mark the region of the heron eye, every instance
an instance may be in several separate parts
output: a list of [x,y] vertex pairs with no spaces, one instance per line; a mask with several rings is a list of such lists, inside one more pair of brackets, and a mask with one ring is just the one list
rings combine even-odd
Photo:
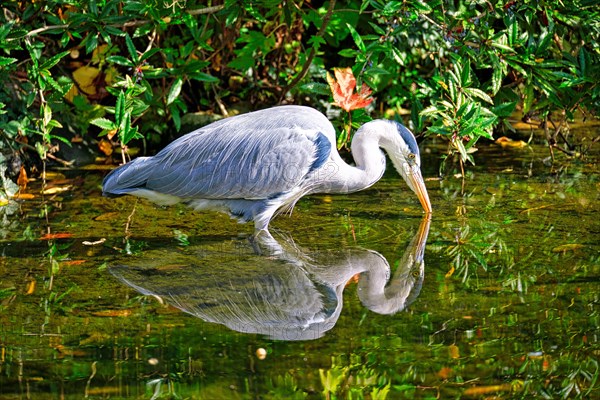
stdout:
[[414,153],[410,153],[408,156],[409,159],[414,160],[415,158],[416,157]]

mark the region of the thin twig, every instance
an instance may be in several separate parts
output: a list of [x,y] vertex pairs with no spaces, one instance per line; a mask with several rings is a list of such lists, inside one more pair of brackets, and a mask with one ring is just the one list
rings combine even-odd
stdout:
[[133,219],[139,199],[140,198],[136,198],[136,200],[132,210],[129,216],[128,216],[125,228],[125,236],[124,241],[127,241],[131,235],[130,228],[133,222]]
[[[305,77],[312,62],[316,54],[316,46],[313,45],[306,61],[304,64],[302,69],[298,75],[284,88],[280,94],[279,102],[281,103],[285,96],[287,92],[295,86]],[[335,0],[331,0],[327,12],[324,17],[322,24],[319,30],[315,36],[317,38],[323,37],[330,20],[333,13],[336,1]]]
[[[39,34],[50,30],[61,29],[65,29],[69,27],[69,24],[63,24],[61,25],[51,25],[38,28],[29,32],[24,36],[25,38],[35,36]],[[215,13],[224,9],[224,5],[216,5],[218,6],[207,7],[188,11],[188,14],[193,15],[198,15]],[[150,20],[136,20],[132,21],[129,21],[122,24],[113,24],[107,25],[112,27],[123,28],[136,27],[150,22]],[[13,39],[6,39],[9,41],[14,40],[18,40],[18,37]]]

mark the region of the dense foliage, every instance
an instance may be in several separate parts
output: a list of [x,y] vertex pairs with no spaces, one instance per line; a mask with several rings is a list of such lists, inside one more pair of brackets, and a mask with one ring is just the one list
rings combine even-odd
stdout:
[[[549,145],[554,145],[561,136],[560,150],[574,155],[574,148],[561,133],[577,111],[586,118],[597,116],[600,100],[600,11],[595,0],[508,1],[504,0],[409,1],[353,0],[324,2],[271,0],[251,1],[115,1],[48,0],[32,2],[5,2],[0,9],[0,116],[2,161],[13,175],[23,159],[56,159],[55,150],[82,141],[89,148],[98,148],[107,155],[133,140],[142,139],[151,145],[166,141],[181,127],[184,114],[203,110],[226,115],[231,108],[254,109],[285,102],[308,104],[327,109],[332,98],[326,83],[326,71],[349,65],[360,81],[372,88],[376,100],[371,115],[391,111],[392,115],[410,114],[409,124],[413,130],[446,137],[451,152],[461,154],[461,164],[469,160],[479,137],[491,138],[494,130],[512,129],[505,119],[519,109],[525,118],[536,118],[545,123]],[[352,120],[356,125],[371,117],[357,109]]]

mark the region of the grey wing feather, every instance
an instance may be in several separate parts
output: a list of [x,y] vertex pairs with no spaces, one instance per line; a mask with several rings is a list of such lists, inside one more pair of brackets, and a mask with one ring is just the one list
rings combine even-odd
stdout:
[[[143,188],[183,198],[228,199],[264,199],[290,190],[298,185],[310,171],[327,159],[335,133],[329,121],[317,111],[306,107],[284,106],[247,114],[222,120],[184,136],[168,146],[152,158],[140,158],[129,164],[132,173],[114,171],[118,187]],[[105,192],[122,194],[132,190],[124,190],[120,193],[115,190],[108,190],[105,183]],[[109,182],[110,174],[104,182]]]

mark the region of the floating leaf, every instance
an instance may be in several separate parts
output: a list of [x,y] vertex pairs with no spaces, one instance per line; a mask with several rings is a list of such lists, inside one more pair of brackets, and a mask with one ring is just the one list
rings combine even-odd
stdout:
[[505,137],[507,136],[502,136],[495,141],[496,144],[498,144],[504,148],[522,148],[527,146],[527,143],[521,140],[515,140]]
[[563,244],[565,245],[560,245],[552,249],[552,252],[557,253],[565,253],[571,251],[575,252],[576,251],[581,249],[585,247],[584,246],[580,244]]
[[48,188],[42,191],[43,194],[47,195],[51,195],[61,193],[68,191],[72,189],[72,188],[71,184],[66,186],[57,186]]
[[39,238],[41,239],[39,240],[48,240],[59,239],[70,238],[74,237],[74,233],[61,232],[63,233],[48,233]]
[[126,317],[132,314],[132,311],[129,309],[124,309],[120,310],[104,310],[90,313],[94,316],[101,317]]

